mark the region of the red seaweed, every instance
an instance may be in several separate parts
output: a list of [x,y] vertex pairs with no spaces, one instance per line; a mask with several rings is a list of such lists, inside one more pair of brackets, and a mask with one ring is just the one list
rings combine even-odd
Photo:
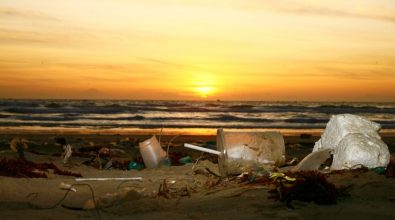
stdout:
[[34,162],[22,159],[8,159],[4,158],[0,160],[0,176],[5,176],[21,178],[27,177],[30,178],[48,178],[47,173],[52,169],[54,174],[67,176],[82,177],[82,174],[75,173],[68,171],[60,170],[57,166],[52,163],[34,163]]

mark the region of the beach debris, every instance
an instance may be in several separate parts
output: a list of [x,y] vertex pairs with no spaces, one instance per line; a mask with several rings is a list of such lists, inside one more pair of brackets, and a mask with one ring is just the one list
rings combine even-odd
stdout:
[[296,165],[299,161],[300,160],[296,157],[295,157],[290,160],[285,162],[285,165],[288,166],[292,166]]
[[107,169],[106,170],[111,168],[113,165],[112,159],[109,159],[105,165],[104,165],[103,169]]
[[157,168],[161,166],[162,165],[164,165],[167,154],[166,153],[161,147],[158,141],[155,136],[152,136],[152,137],[144,141],[139,143],[139,147],[141,155],[144,161],[145,166],[148,168]]
[[382,140],[378,132],[381,127],[378,123],[372,122],[360,116],[349,114],[338,115],[332,116],[320,140],[316,142],[313,151],[314,152],[324,149],[329,149],[333,157],[333,162],[330,169],[333,170],[357,168],[357,165],[361,165],[369,168],[384,167],[388,166],[390,155],[388,147]]
[[111,152],[110,148],[106,147],[101,147],[99,150],[99,154],[102,156],[111,156]]
[[275,180],[273,181],[286,182],[295,182],[296,180],[297,179],[288,176],[283,173],[279,172],[272,172],[274,173],[270,173],[269,178]]
[[101,169],[109,169],[114,168],[116,169],[127,170],[128,165],[130,162],[130,160],[120,161],[113,159],[115,157],[120,155],[121,154],[125,153],[123,150],[119,149],[111,149],[107,147],[89,147],[87,148],[81,148],[77,151],[80,151],[72,154],[74,155],[84,157],[91,157],[91,159],[87,161],[83,162],[83,164],[92,166]]
[[365,118],[360,116],[349,114],[341,114],[337,115],[333,115],[327,124],[325,130],[320,139],[316,142],[312,151],[316,151],[320,149],[329,149],[334,150],[338,145],[341,140],[346,136],[350,134],[360,133],[361,134],[365,134],[369,136],[374,138],[381,139],[378,133],[381,127],[378,123],[372,122]]
[[350,169],[350,168],[360,164],[368,168],[385,167],[389,164],[390,154],[387,145],[380,139],[375,138],[364,134],[349,134],[342,139],[338,145],[334,150],[333,162],[331,168],[331,169],[335,170],[342,169]]
[[65,138],[56,138],[55,140],[57,144],[61,145],[63,147],[63,151],[62,155],[63,159],[63,164],[67,164],[72,154],[72,147],[69,143],[68,145],[67,142]]
[[111,207],[121,203],[121,202],[126,200],[131,201],[140,199],[142,197],[141,193],[137,191],[131,187],[126,187],[121,189],[116,192],[111,193],[107,193],[103,195],[96,198],[87,200],[84,204],[83,209],[87,210],[94,209],[99,209]]
[[386,177],[390,177],[395,178],[395,155],[392,155],[390,159],[390,163],[388,165],[386,169],[385,174]]
[[331,158],[331,149],[323,149],[311,153],[308,155],[293,168],[292,171],[297,171],[314,170],[318,170],[323,163],[328,159]]
[[15,137],[11,140],[10,145],[10,149],[15,152],[17,152],[20,159],[25,159],[24,152],[28,147],[27,142],[28,144],[28,140],[24,138],[19,137]]
[[177,161],[181,164],[186,164],[194,162],[193,161],[191,157],[190,156],[186,156],[181,158]]
[[77,190],[69,184],[68,184],[61,182],[59,186],[60,189],[65,190],[69,190],[73,192],[77,192]]
[[386,168],[384,167],[378,167],[371,169],[376,173],[380,175],[382,175],[386,173]]
[[117,177],[113,178],[109,177],[99,177],[97,178],[77,178],[74,180],[78,182],[83,181],[140,181],[144,178],[140,177]]
[[60,170],[57,166],[52,163],[35,163],[27,160],[17,159],[8,159],[4,158],[0,160],[0,176],[5,176],[23,178],[27,177],[30,178],[48,178],[47,173],[52,169],[54,174],[67,176],[82,177],[82,175],[80,174],[67,171]]
[[110,158],[115,156],[119,156],[126,153],[125,152],[124,150],[115,148],[102,147],[99,149],[99,153],[101,157],[108,157]]
[[165,160],[164,164],[167,166],[179,166],[184,165],[187,163],[191,163],[193,162],[191,157],[189,156],[184,152],[177,152],[179,151],[173,152],[169,152],[168,150]]
[[208,153],[213,154],[220,156],[223,154],[219,151],[211,149],[198,146],[190,144],[186,144],[188,143],[184,144],[184,148],[185,147],[196,150]]
[[255,132],[247,132],[223,131],[223,129],[218,129],[217,134],[217,147],[220,152],[224,152],[223,155],[219,159],[219,168],[222,176],[232,175],[236,175],[249,170],[258,170],[263,168],[266,170],[273,170],[274,167],[283,165],[285,161],[285,146],[283,137],[280,133],[275,131]]
[[274,173],[270,173],[269,178],[274,180],[277,181],[284,182],[282,181],[291,182],[295,182],[296,180],[297,179],[288,176],[283,173],[279,172],[272,172]]
[[286,180],[286,182],[282,181],[275,181],[276,188],[270,191],[269,191],[273,196],[270,197],[273,198],[278,199],[286,203],[287,207],[294,208],[291,201],[296,200],[304,202],[313,202],[319,205],[327,205],[336,204],[338,198],[342,197],[347,195],[346,190],[350,187],[337,187],[333,184],[327,181],[326,177],[322,174],[318,172],[314,171],[301,171],[299,172],[289,173],[284,175],[289,177],[292,181],[287,180],[280,176],[281,180]]
[[173,187],[173,185],[178,181],[172,180],[164,179],[162,183],[160,185],[158,190],[157,197],[163,197],[167,199],[169,199],[179,197],[190,197],[192,193],[192,190],[186,185],[182,187]]
[[233,132],[235,131],[226,132],[221,129],[217,129],[217,150],[214,150],[188,144],[183,146],[193,149],[217,155],[219,156],[218,162],[221,176],[237,175],[246,171],[263,169],[266,170],[273,170],[274,167],[283,165],[285,161],[285,146],[283,136],[278,132],[273,131],[257,132]]
[[134,161],[132,161],[128,164],[127,169],[130,170],[140,170],[144,169],[145,165],[144,167],[144,164]]

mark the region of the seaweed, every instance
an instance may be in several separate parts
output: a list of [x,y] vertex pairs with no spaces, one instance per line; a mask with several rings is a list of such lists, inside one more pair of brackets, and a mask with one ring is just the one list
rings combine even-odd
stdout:
[[128,170],[128,167],[131,161],[129,160],[120,161],[114,160],[113,162],[112,160],[112,165],[111,167],[115,169],[124,170]]
[[287,207],[294,208],[292,205],[292,201],[295,200],[306,202],[313,202],[319,205],[331,205],[337,203],[338,198],[343,197],[347,195],[346,190],[350,187],[336,187],[333,183],[328,182],[324,174],[314,171],[300,171],[302,172],[287,173],[287,175],[297,179],[291,183],[286,183],[283,181],[276,181],[276,190],[271,190],[270,193],[274,194],[273,198],[279,199],[286,203]]
[[395,157],[393,156],[391,156],[390,161],[390,162],[387,167],[385,172],[385,176],[388,178],[395,178]]
[[168,154],[168,158],[170,159],[172,167],[173,166],[180,166],[185,164],[180,163],[180,159],[188,155],[184,152],[169,152]]
[[35,163],[31,161],[24,159],[8,159],[4,158],[0,160],[0,176],[5,176],[21,178],[27,177],[28,178],[48,178],[47,173],[52,169],[54,174],[67,176],[82,177],[82,174],[75,173],[68,171],[60,170],[57,166],[52,163]]

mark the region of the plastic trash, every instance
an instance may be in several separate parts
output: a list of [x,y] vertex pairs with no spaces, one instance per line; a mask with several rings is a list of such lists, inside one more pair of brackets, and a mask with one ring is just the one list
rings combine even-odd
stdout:
[[68,184],[61,182],[59,186],[60,189],[65,190],[69,190],[75,192],[77,192],[77,190],[69,184]]
[[140,170],[144,169],[144,165],[140,163],[133,161],[129,163],[127,169],[130,170]]
[[81,181],[141,181],[142,179],[142,177],[113,177],[115,178],[109,177],[110,178],[104,177],[98,177],[96,178],[77,178],[74,180],[78,182]]
[[283,136],[278,132],[273,131],[259,132],[238,132],[234,131],[226,132],[221,129],[217,129],[217,150],[214,150],[188,144],[183,145],[186,147],[197,150],[218,155],[219,157],[219,169],[222,176],[233,175],[237,175],[246,171],[255,170],[259,170],[263,168],[267,170],[272,170],[276,166],[282,165],[285,161],[285,148]]
[[68,163],[70,156],[71,158],[72,152],[72,146],[70,144],[66,144],[68,145],[63,146],[64,151],[63,155],[64,153],[63,162],[64,164]]
[[368,135],[374,138],[380,139],[378,132],[381,127],[378,123],[373,122],[363,117],[355,115],[349,114],[342,114],[338,115],[333,115],[327,124],[324,132],[320,140],[316,142],[313,151],[316,151],[320,149],[330,149],[334,150],[339,143],[343,138],[349,134],[359,133]]
[[265,169],[272,170],[276,166],[281,166],[285,161],[285,146],[283,137],[280,133],[275,131],[255,132],[251,132],[223,131],[223,129],[218,129],[217,134],[217,148],[223,154],[219,159],[219,168],[221,175],[236,175],[248,170],[253,170],[264,167]]
[[186,156],[181,158],[180,158],[178,162],[182,164],[186,164],[191,163],[193,162],[192,158],[190,156]]
[[381,175],[385,174],[386,170],[386,168],[384,167],[377,167],[373,169],[374,172]]
[[10,144],[10,148],[12,151],[17,152],[20,159],[24,159],[24,149],[25,151],[28,147],[27,143],[28,141],[26,139],[18,137],[14,137],[16,138],[13,138]]
[[144,141],[139,143],[139,147],[144,163],[147,168],[157,168],[161,166],[162,165],[164,165],[167,154],[166,153],[161,147],[158,141],[155,136],[152,136],[152,137]]
[[362,165],[369,168],[384,167],[388,165],[390,158],[390,154],[387,145],[380,139],[375,138],[365,134],[349,134],[341,140],[341,141],[337,146],[334,151],[333,158],[333,162],[331,168],[333,170],[345,169],[356,168],[357,165]]
[[382,141],[378,132],[381,127],[380,124],[370,121],[367,119],[360,116],[347,114],[338,115],[332,116],[320,140],[316,142],[314,147],[313,152],[318,152],[319,150],[328,149],[333,155],[333,162],[331,166],[331,170],[348,169],[356,168],[360,165],[370,168],[381,167],[386,167],[390,160],[390,154],[387,145]]
[[131,201],[135,201],[139,200],[142,196],[141,194],[134,189],[127,187],[129,188],[124,188],[117,191],[118,192],[106,193],[104,194],[94,198],[95,199],[89,199],[84,203],[83,208],[84,210],[107,208],[116,205],[125,200]]
[[294,171],[299,171],[314,170],[318,170],[323,163],[328,159],[331,157],[331,150],[329,149],[322,149],[324,150],[319,150],[311,153],[308,155],[291,170]]
[[72,154],[72,146],[69,144],[67,142],[65,138],[55,138],[55,142],[63,147],[63,151],[62,155],[63,159],[63,164],[67,164]]

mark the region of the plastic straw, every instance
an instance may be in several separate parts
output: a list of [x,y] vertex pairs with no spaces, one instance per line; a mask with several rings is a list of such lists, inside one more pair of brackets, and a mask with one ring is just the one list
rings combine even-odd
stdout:
[[126,177],[124,178],[77,178],[74,180],[79,181],[108,181],[112,180],[119,181],[132,180],[141,181],[142,179],[142,177],[129,177],[131,178]]
[[206,148],[190,144],[185,143],[184,146],[185,147],[196,150],[208,153],[219,155],[221,155],[221,152],[219,151]]

